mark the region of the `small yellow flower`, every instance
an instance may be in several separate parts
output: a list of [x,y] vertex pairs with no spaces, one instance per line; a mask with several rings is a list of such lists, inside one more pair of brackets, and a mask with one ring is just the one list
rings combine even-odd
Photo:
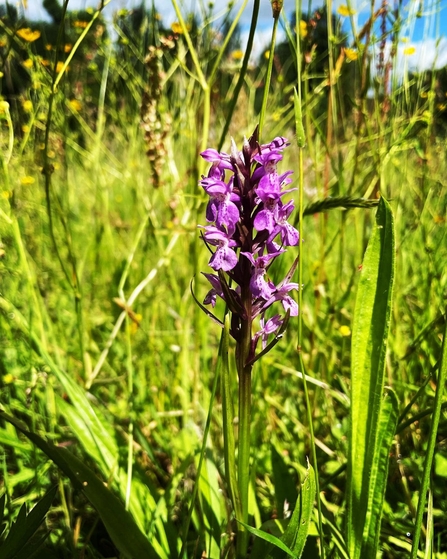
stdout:
[[49,158],[54,158],[56,154],[55,155],[55,151],[51,150],[47,152],[47,154]]
[[79,112],[82,108],[82,104],[76,99],[72,99],[68,102],[70,107],[70,108],[77,112]]
[[91,15],[94,13],[94,9],[92,7],[88,7],[87,9],[86,7],[86,12]]
[[33,110],[33,104],[31,100],[25,100],[24,102],[23,100],[22,106],[25,112],[29,113],[30,112]]
[[87,21],[77,20],[73,22],[73,26],[76,28],[84,29],[88,26],[88,22]]
[[356,14],[356,10],[351,9],[346,5],[340,5],[337,11],[339,15],[340,15],[343,17],[348,17],[348,16]]
[[47,44],[46,43],[45,48],[47,51],[51,51],[53,49],[53,45],[49,44]]
[[183,32],[182,28],[179,22],[174,22],[171,26],[172,31],[176,34],[182,34]]
[[31,185],[35,183],[35,179],[31,176],[27,175],[27,176],[22,177],[20,181],[23,186],[27,186]]
[[231,53],[231,57],[235,60],[240,60],[243,58],[244,54],[245,53],[241,50],[235,50]]
[[351,335],[351,331],[349,327],[346,325],[342,325],[339,329],[340,334],[344,337],[347,337]]
[[29,28],[24,28],[17,30],[16,34],[21,38],[27,42],[33,42],[40,38],[41,34],[41,32],[37,30],[35,31]]
[[9,103],[5,101],[1,100],[0,101],[0,114],[1,114],[5,113],[9,111]]
[[[59,60],[56,66],[56,71],[57,73],[61,72],[63,67],[64,67],[64,62],[60,61]],[[66,71],[70,70],[69,69],[69,66],[67,66]]]
[[4,73],[0,71],[0,77],[1,79],[4,75]]
[[265,50],[264,56],[268,61],[270,57],[270,52],[268,49],[266,52]]
[[8,373],[3,376],[3,382],[6,384],[12,384],[15,380],[14,376],[10,373]]
[[6,46],[7,45],[7,41],[6,38],[2,37],[1,39],[0,37],[0,48],[2,48]]
[[72,49],[72,44],[65,44],[64,47],[64,51],[65,53],[69,53]]
[[408,47],[403,50],[403,54],[407,56],[411,56],[412,55],[416,52],[416,48],[414,47]]
[[27,134],[28,133],[30,132],[30,127],[27,125],[23,125],[21,128],[23,133]]
[[447,104],[443,103],[444,104],[438,104],[437,106],[438,110],[443,111],[445,111],[447,108]]
[[1,198],[5,199],[6,200],[11,197],[11,192],[5,190],[1,192]]
[[43,66],[46,67],[50,66],[50,61],[49,61],[45,59],[41,59],[40,61]]
[[428,96],[428,92],[426,91],[421,91],[420,93],[420,97],[423,98],[427,98]]
[[29,58],[22,62],[22,64],[25,68],[30,69],[33,67],[33,61]]
[[306,38],[306,37],[308,34],[308,25],[306,21],[302,20],[300,20],[299,27],[299,34],[301,38],[302,39]]
[[346,57],[349,61],[354,61],[358,59],[358,51],[350,48],[345,48],[344,50]]

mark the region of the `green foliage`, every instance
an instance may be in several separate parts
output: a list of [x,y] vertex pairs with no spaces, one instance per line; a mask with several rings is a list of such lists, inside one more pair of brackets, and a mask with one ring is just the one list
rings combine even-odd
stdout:
[[[55,497],[57,490],[57,486],[48,491],[46,495],[39,501],[36,504],[31,511],[27,514],[26,509],[26,504],[22,505],[16,519],[10,528],[8,534],[0,534],[1,539],[0,548],[0,559],[20,559],[34,556],[50,533],[47,531],[42,535],[37,538],[33,538],[36,532],[43,523]],[[0,499],[0,526],[2,523],[4,516],[6,501],[6,492]]]
[[[112,30],[96,10],[68,11],[59,25],[61,2],[47,2],[53,22],[24,22],[10,4],[0,11],[0,392],[1,407],[34,441],[0,417],[0,483],[7,505],[6,528],[46,524],[28,542],[42,541],[44,557],[100,559],[121,554],[167,559],[234,558],[238,517],[237,470],[238,419],[235,405],[238,382],[220,300],[213,310],[217,324],[198,308],[190,293],[191,277],[198,302],[205,296],[208,253],[200,243],[196,223],[203,222],[204,202],[198,179],[207,170],[197,154],[206,147],[230,149],[230,134],[238,142],[256,126],[267,61],[251,66],[249,53],[238,53],[237,15],[230,10],[218,21],[207,6],[195,19],[180,11],[177,22],[161,22],[153,9],[121,10],[113,15]],[[303,179],[302,249],[267,274],[274,281],[298,260],[302,267],[300,360],[297,353],[297,327],[292,316],[286,330],[254,365],[249,494],[249,551],[252,557],[318,557],[320,540],[327,558],[375,557],[377,548],[383,559],[406,559],[412,552],[441,559],[447,554],[446,449],[447,403],[441,389],[445,367],[446,234],[447,196],[443,104],[445,70],[404,75],[402,83],[369,75],[369,52],[381,49],[383,16],[371,13],[364,29],[355,29],[356,18],[317,20],[316,34],[303,36],[299,55],[302,68],[301,105],[286,77],[296,68],[293,23],[288,24],[288,60],[275,58],[261,141],[282,135],[292,140],[298,129],[300,153],[291,148],[288,162]],[[386,39],[399,46],[399,27],[414,16],[385,12]],[[25,41],[15,31],[28,27],[41,33],[35,41]],[[52,504],[43,494],[57,483],[59,491]],[[298,486],[308,455],[309,477]],[[300,14],[308,29],[315,14]],[[314,500],[320,496],[322,516],[318,519]],[[309,408],[303,390],[303,373],[307,380]],[[322,491],[314,490],[312,470]],[[327,42],[327,23],[335,36]],[[353,61],[341,47],[351,48]]]

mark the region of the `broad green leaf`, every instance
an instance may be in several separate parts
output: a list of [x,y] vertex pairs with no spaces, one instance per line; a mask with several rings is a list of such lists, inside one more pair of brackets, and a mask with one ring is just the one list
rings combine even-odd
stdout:
[[53,487],[46,494],[33,508],[27,515],[26,512],[26,504],[22,506],[16,520],[12,526],[6,539],[0,547],[0,559],[9,559],[13,558],[20,552],[26,548],[31,538],[37,530],[44,520],[47,513],[50,508],[57,491],[57,487]]
[[383,504],[387,481],[389,461],[389,453],[397,425],[399,412],[398,403],[395,393],[389,387],[384,396],[380,412],[378,427],[378,433],[370,478],[369,490],[368,507],[366,518],[364,534],[364,543],[362,549],[362,557],[376,557],[377,551],[379,545],[380,529],[380,525],[383,508]]
[[[382,407],[385,401],[383,397],[386,352],[391,311],[391,305],[394,276],[394,259],[395,247],[393,217],[389,204],[381,197],[376,216],[376,220],[363,263],[356,301],[352,337],[351,394],[351,423],[348,468],[348,505],[347,538],[348,548],[351,559],[375,559],[376,555],[370,547],[367,555],[362,555],[362,547],[365,540],[365,528],[375,526],[378,530],[380,523],[380,512],[373,507],[373,503],[379,503],[383,497],[378,494],[385,489],[382,484],[384,472],[377,470],[377,464],[384,451],[381,445],[389,449],[390,437],[380,433],[384,427],[381,423]],[[371,478],[374,470],[375,479]]]
[[113,542],[123,555],[131,559],[158,559],[159,557],[147,538],[140,530],[129,512],[125,510],[122,503],[84,463],[66,449],[62,447],[57,447],[47,442],[37,435],[29,431],[19,421],[3,413],[0,416],[11,423],[45,453],[70,479],[75,486],[83,492],[100,516]]

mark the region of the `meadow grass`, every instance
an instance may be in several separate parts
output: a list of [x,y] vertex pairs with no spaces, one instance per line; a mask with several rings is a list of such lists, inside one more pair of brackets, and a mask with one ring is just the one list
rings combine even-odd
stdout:
[[[194,39],[185,15],[176,10],[181,30],[176,47],[159,53],[164,67],[154,114],[167,131],[157,147],[164,155],[156,188],[152,163],[146,156],[149,140],[141,126],[144,86],[155,78],[144,65],[146,47],[136,34],[113,48],[104,40],[96,52],[97,69],[72,68],[80,82],[94,84],[75,105],[71,78],[62,67],[51,73],[39,67],[32,79],[41,84],[20,94],[33,104],[25,115],[3,102],[1,118],[2,175],[0,210],[1,407],[17,423],[0,422],[6,535],[24,502],[29,509],[51,486],[58,485],[58,497],[48,496],[46,528],[52,530],[40,553],[58,557],[211,557],[235,557],[234,535],[243,533],[235,521],[228,485],[227,454],[223,433],[230,428],[223,412],[229,399],[237,403],[237,372],[232,359],[222,365],[221,328],[196,306],[190,288],[201,302],[209,288],[199,272],[208,270],[209,252],[200,240],[197,225],[204,222],[205,198],[197,182],[206,167],[197,154],[206,147],[217,147],[226,123],[230,129],[222,148],[229,153],[231,134],[238,144],[254,130],[261,116],[263,142],[282,134],[293,142],[283,159],[301,189],[302,209],[329,196],[377,200],[379,193],[388,200],[394,216],[395,238],[394,282],[384,380],[396,396],[397,424],[389,434],[393,446],[381,448],[384,492],[382,524],[376,525],[377,547],[384,558],[445,557],[447,536],[445,483],[447,468],[445,400],[440,382],[447,363],[441,360],[447,281],[445,138],[435,130],[433,95],[405,105],[421,77],[392,84],[387,114],[382,93],[355,98],[356,110],[346,108],[336,70],[336,46],[330,42],[330,64],[317,87],[311,65],[301,75],[301,104],[306,148],[297,146],[292,86],[274,74],[262,110],[254,90],[269,77],[267,66],[247,73],[231,121],[228,116],[241,67],[232,67],[218,74],[230,60],[215,40],[210,21],[204,18],[202,40]],[[375,229],[375,208],[337,208],[294,218],[304,240],[300,247],[300,319],[292,319],[281,341],[255,365],[252,379],[251,472],[248,509],[251,526],[280,538],[302,487],[313,484],[306,463],[308,456],[319,482],[319,511],[314,509],[303,557],[357,557],[360,549],[350,522],[358,512],[349,508],[353,481],[350,440],[358,425],[351,426],[351,356],[360,348],[351,346],[356,297],[366,248]],[[94,485],[86,465],[111,487],[111,492],[80,491],[76,468]],[[268,271],[274,282],[285,276],[299,250],[295,247]],[[286,557],[254,536],[250,540],[251,557]],[[118,511],[113,518],[96,515],[102,505]],[[136,547],[129,551],[123,527],[132,531]],[[131,514],[128,519],[111,497],[112,491]],[[229,84],[224,100],[218,94],[224,79]],[[372,412],[366,397],[354,405]],[[357,78],[362,72],[361,56],[355,61]],[[362,557],[375,557],[377,549],[368,548]],[[222,317],[225,305],[218,303],[215,314]],[[60,446],[48,447],[32,434]],[[39,59],[27,45],[34,64]],[[221,386],[217,373],[229,382]],[[115,20],[118,35],[125,33]]]

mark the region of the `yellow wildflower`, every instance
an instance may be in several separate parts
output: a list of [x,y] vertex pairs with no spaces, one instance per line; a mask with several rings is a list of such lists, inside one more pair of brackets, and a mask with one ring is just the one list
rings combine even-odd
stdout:
[[24,186],[28,186],[34,184],[35,180],[32,176],[27,175],[23,177],[22,176],[20,183]]
[[182,34],[183,32],[182,28],[179,22],[174,22],[171,26],[172,31],[176,34]]
[[47,44],[46,43],[45,48],[47,51],[51,51],[53,49],[53,45],[49,44]]
[[29,58],[22,62],[22,64],[25,68],[30,69],[33,67],[33,61]]
[[42,65],[46,67],[50,66],[50,61],[49,61],[45,59],[41,59],[40,61]]
[[9,111],[9,103],[5,101],[1,100],[0,101],[0,114],[1,114],[5,113]]
[[358,59],[358,51],[350,48],[345,48],[344,50],[346,57],[349,61],[354,61]]
[[270,57],[270,52],[268,49],[266,52],[265,50],[264,56],[268,61]]
[[302,39],[306,38],[306,37],[308,34],[308,25],[306,21],[302,20],[300,20],[299,25],[299,34],[301,38]]
[[420,97],[423,98],[427,98],[428,96],[428,92],[426,91],[421,91],[420,93]]
[[8,373],[3,376],[3,382],[6,384],[12,384],[15,380],[14,376],[10,373]]
[[72,49],[72,44],[65,44],[64,47],[64,51],[65,53],[69,53]]
[[88,7],[87,9],[86,7],[86,12],[91,15],[94,13],[94,9],[92,7]]
[[30,132],[30,126],[26,125],[23,125],[21,128],[23,133],[27,134],[28,133]]
[[5,190],[1,192],[1,198],[6,200],[11,197],[11,192],[10,192],[6,190]]
[[17,30],[16,34],[21,38],[27,42],[33,42],[40,38],[41,34],[41,32],[37,30],[35,31],[29,28],[24,28]]
[[4,73],[0,71],[0,77],[1,79],[4,75]]
[[[61,72],[63,67],[64,67],[64,62],[62,61],[58,61],[56,67],[56,71],[57,73]],[[70,70],[69,69],[69,66],[67,66],[66,71]]]
[[416,48],[414,47],[408,47],[403,50],[404,55],[409,56],[413,55],[416,51]]
[[88,26],[88,22],[87,21],[77,20],[73,22],[73,26],[77,28],[84,29]]
[[22,104],[22,106],[25,112],[31,112],[33,108],[33,104],[31,100],[24,100]]
[[1,39],[0,37],[0,48],[5,47],[7,45],[7,41],[6,38],[2,37]]
[[240,60],[243,58],[244,54],[245,53],[241,50],[235,50],[231,53],[231,57],[235,60]]
[[340,15],[343,17],[347,17],[351,15],[353,15],[357,12],[355,10],[351,9],[346,5],[340,5],[337,11],[339,15]]
[[82,104],[76,99],[71,99],[68,103],[71,109],[72,109],[76,112],[79,112],[82,108]]
[[339,329],[340,334],[344,337],[347,337],[351,335],[351,331],[348,325],[341,325]]

